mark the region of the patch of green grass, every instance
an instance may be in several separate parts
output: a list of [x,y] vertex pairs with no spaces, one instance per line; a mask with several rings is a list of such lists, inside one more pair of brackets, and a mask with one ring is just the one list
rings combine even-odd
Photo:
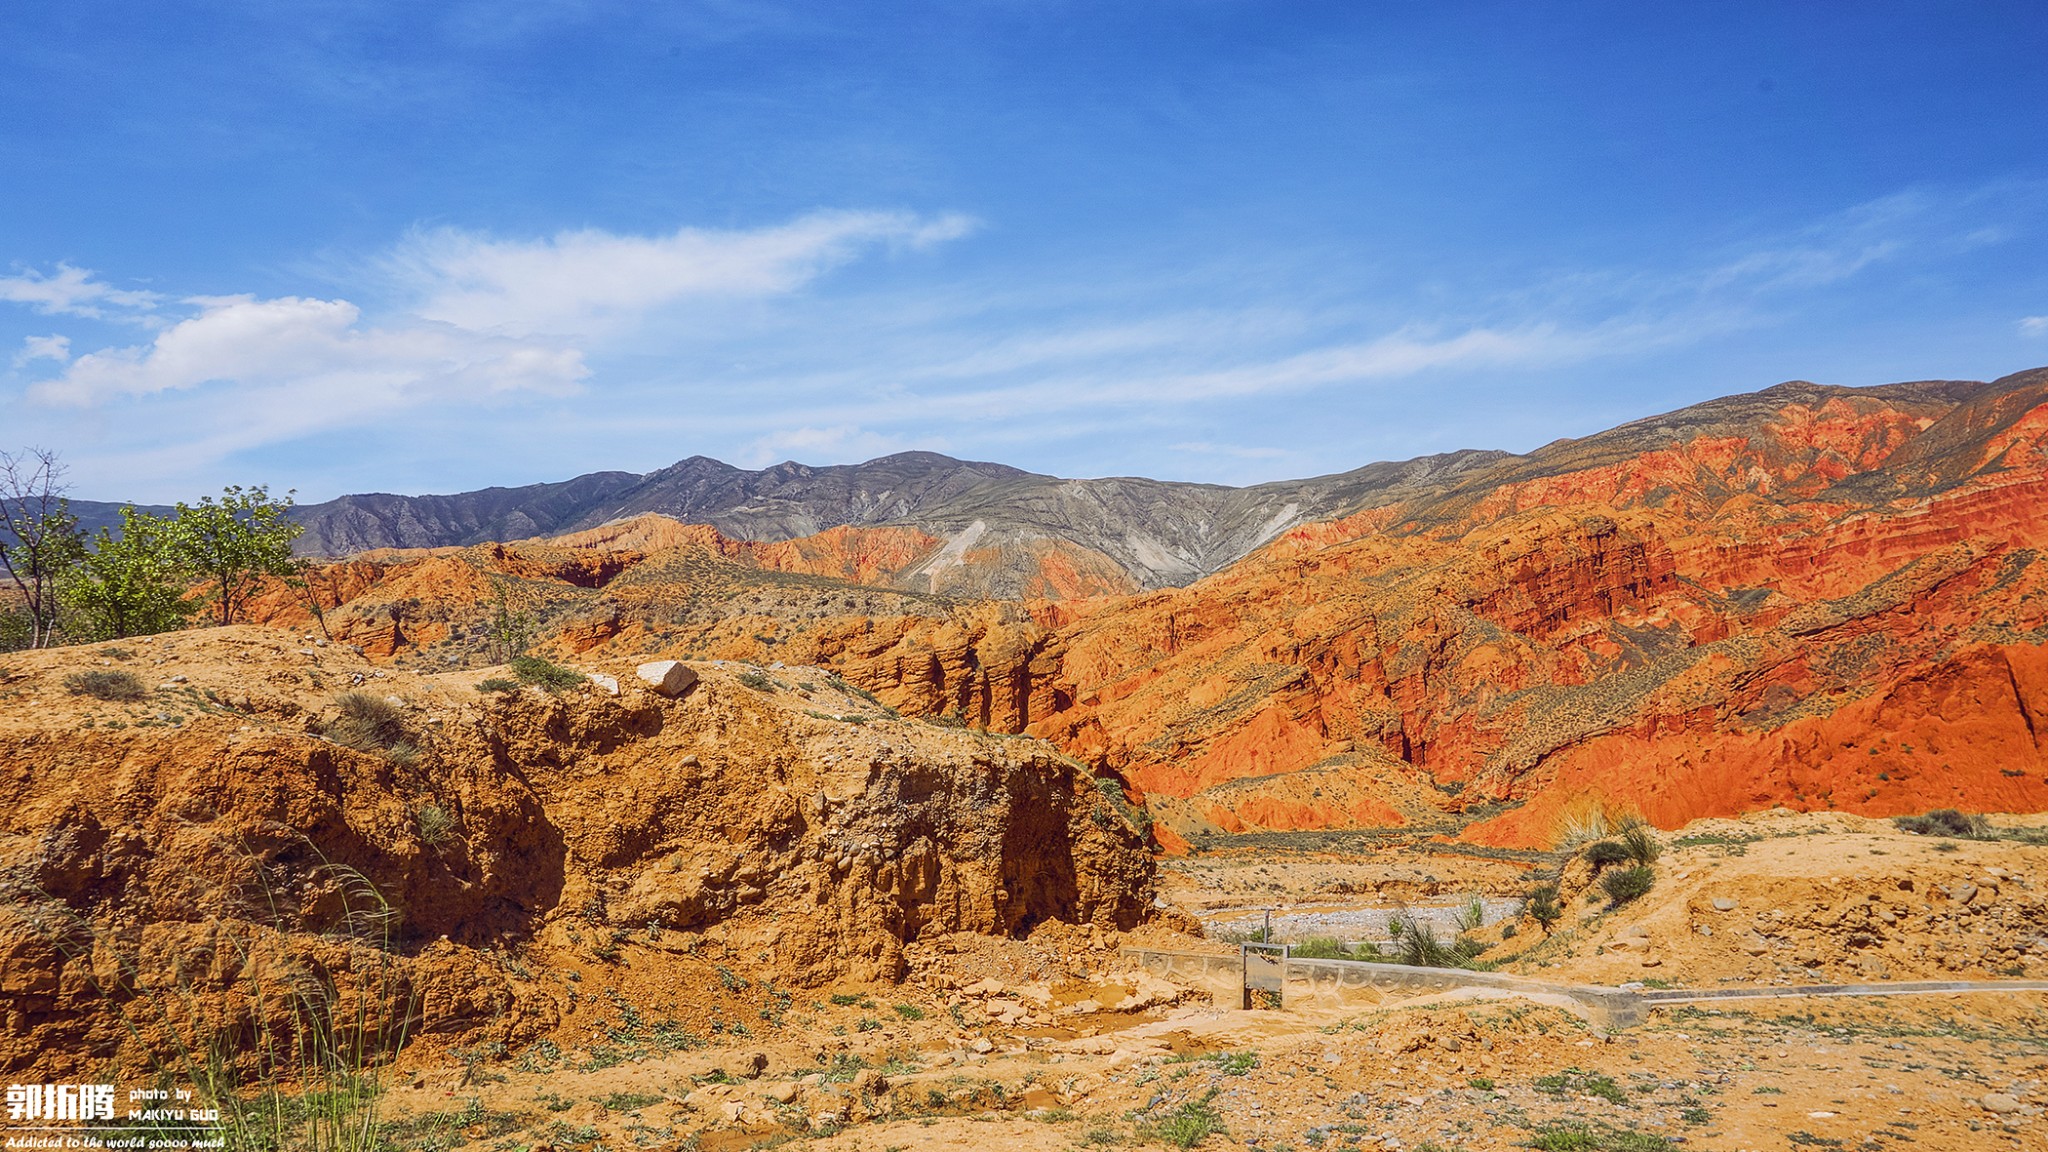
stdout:
[[1648,893],[1655,884],[1655,872],[1648,866],[1639,864],[1612,871],[1602,877],[1601,887],[1606,893],[1612,905],[1616,907],[1626,904]]
[[589,683],[587,676],[575,670],[536,656],[517,656],[509,662],[510,669],[520,682],[540,687],[551,692],[565,691]]
[[1218,1091],[1212,1089],[1200,1099],[1186,1101],[1144,1127],[1145,1134],[1150,1139],[1183,1149],[1194,1148],[1210,1137],[1224,1132],[1221,1113],[1211,1104]]
[[421,842],[431,846],[440,844],[451,836],[455,819],[441,806],[429,803],[421,806],[415,813],[415,822]]
[[1295,944],[1290,949],[1291,955],[1304,958],[1333,959],[1348,959],[1351,953],[1341,940],[1333,936],[1310,936]]
[[900,1003],[893,1006],[896,1013],[904,1020],[914,1022],[923,1020],[926,1015],[925,1010],[918,1005],[907,1003]]
[[1602,1124],[1567,1124],[1547,1127],[1534,1134],[1526,1146],[1542,1152],[1668,1152],[1669,1144],[1661,1137],[1646,1133],[1615,1128]]
[[1620,843],[1628,860],[1643,866],[1654,864],[1661,855],[1661,846],[1650,828],[1644,824],[1634,824],[1624,830],[1620,838]]
[[122,670],[97,669],[68,674],[63,681],[64,688],[72,695],[82,695],[109,702],[135,702],[146,698],[147,690],[143,682],[132,673]]
[[479,682],[476,686],[477,691],[487,694],[513,692],[518,690],[521,685],[517,680],[503,677],[488,677]]
[[1561,1096],[1567,1093],[1592,1096],[1619,1105],[1627,1103],[1627,1095],[1618,1083],[1605,1074],[1569,1067],[1560,1073],[1539,1077],[1533,1083],[1534,1088],[1548,1094]]
[[1234,1076],[1243,1076],[1260,1066],[1260,1059],[1257,1053],[1252,1051],[1214,1053],[1204,1058],[1208,1062],[1214,1064],[1221,1074]]
[[662,1102],[665,1098],[658,1093],[632,1092],[621,1091],[597,1098],[597,1102],[608,1111],[621,1112],[631,1112]]
[[1584,851],[1585,858],[1597,868],[1603,866],[1621,863],[1629,859],[1628,851],[1620,842],[1609,840],[1601,840],[1588,845]]
[[443,1152],[469,1142],[473,1138],[502,1136],[524,1127],[525,1119],[519,1114],[486,1110],[478,1099],[471,1098],[463,1109],[451,1112],[427,1113],[377,1125],[381,1144],[426,1152]]
[[1918,835],[1933,835],[1974,839],[1992,839],[1992,829],[1983,815],[1963,813],[1955,809],[1936,809],[1919,816],[1900,816],[1893,819],[1894,825],[1903,831]]

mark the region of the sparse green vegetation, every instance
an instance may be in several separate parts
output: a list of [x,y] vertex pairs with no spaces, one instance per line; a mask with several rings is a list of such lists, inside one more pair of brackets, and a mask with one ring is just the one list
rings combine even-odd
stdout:
[[1601,887],[1606,893],[1612,905],[1616,907],[1626,904],[1648,893],[1654,885],[1655,877],[1654,870],[1642,864],[1608,872],[1601,880]]
[[146,686],[137,676],[124,670],[96,669],[69,674],[63,680],[64,687],[70,694],[87,696],[107,702],[133,702],[143,700],[147,694]]
[[1142,1127],[1147,1138],[1183,1149],[1195,1148],[1209,1137],[1224,1132],[1221,1113],[1211,1104],[1218,1091],[1212,1089],[1200,1099],[1186,1101]]
[[540,657],[523,655],[514,657],[509,661],[510,669],[520,682],[540,687],[551,692],[557,692],[572,689],[588,683],[588,678],[583,674]]
[[1561,1072],[1536,1078],[1532,1085],[1538,1090],[1548,1094],[1560,1096],[1570,1094],[1591,1096],[1617,1104],[1626,1104],[1627,1095],[1617,1082],[1605,1074],[1576,1068],[1568,1068]]
[[1221,1074],[1235,1076],[1244,1076],[1259,1066],[1260,1059],[1257,1053],[1252,1051],[1213,1053],[1203,1059],[1214,1065]]
[[476,687],[480,693],[491,694],[517,691],[521,686],[517,680],[501,677],[489,677],[479,682]]
[[1648,1133],[1615,1128],[1602,1124],[1589,1125],[1568,1124],[1547,1127],[1534,1134],[1527,1146],[1540,1152],[1665,1152],[1670,1147],[1663,1137]]
[[1621,843],[1611,840],[1602,840],[1588,845],[1584,851],[1585,858],[1597,868],[1624,862],[1629,859],[1628,851]]
[[1931,835],[1975,839],[1991,839],[1993,833],[1988,821],[1981,815],[1963,813],[1955,809],[1936,809],[1923,815],[1894,817],[1893,823],[1903,831],[1919,835]]
[[775,691],[774,681],[763,672],[751,670],[740,674],[735,678],[741,685],[756,691],[771,693]]
[[347,691],[333,698],[339,715],[324,726],[324,735],[335,743],[360,751],[381,753],[392,749],[403,741],[402,713],[399,706],[384,698],[363,691]]
[[1655,863],[1661,855],[1661,846],[1649,826],[1643,823],[1635,823],[1624,829],[1619,841],[1627,860],[1639,865],[1647,866]]
[[441,844],[449,838],[454,824],[453,816],[439,805],[429,803],[421,806],[415,813],[415,822],[421,841],[430,846]]

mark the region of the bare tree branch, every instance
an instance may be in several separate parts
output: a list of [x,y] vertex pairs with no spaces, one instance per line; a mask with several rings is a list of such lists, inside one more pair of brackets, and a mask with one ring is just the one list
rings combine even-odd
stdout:
[[30,620],[30,647],[43,647],[50,643],[56,626],[58,577],[82,554],[83,546],[77,527],[77,518],[70,513],[62,463],[53,451],[29,448],[17,454],[0,452],[0,569],[22,599]]

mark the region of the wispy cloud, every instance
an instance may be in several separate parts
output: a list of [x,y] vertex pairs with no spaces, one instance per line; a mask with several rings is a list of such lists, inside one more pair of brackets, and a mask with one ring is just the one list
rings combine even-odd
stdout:
[[155,307],[160,298],[155,293],[117,288],[96,279],[90,271],[59,263],[54,272],[46,274],[30,268],[15,276],[0,277],[0,300],[26,305],[43,314],[103,318],[112,313],[145,312]]
[[[380,275],[362,286],[373,294],[395,284],[405,303],[372,316],[351,299],[244,295],[174,299],[112,288],[87,270],[62,265],[50,276],[32,272],[0,282],[0,297],[45,313],[102,320],[117,310],[147,311],[157,332],[145,343],[101,347],[74,357],[70,336],[30,336],[12,361],[17,372],[47,365],[23,394],[39,408],[120,416],[129,442],[162,442],[122,452],[140,467],[201,469],[228,454],[373,422],[403,410],[579,392],[594,375],[588,356],[672,306],[762,299],[796,293],[832,269],[880,249],[919,249],[968,234],[974,224],[963,216],[839,212],[811,214],[772,228],[722,231],[687,229],[652,237],[583,230],[538,240],[502,240],[453,230],[413,233],[373,264]],[[885,442],[857,429],[811,428],[760,437],[751,451],[766,453],[776,444],[830,451]]]
[[975,226],[965,215],[925,217],[907,213],[830,212],[811,214],[784,225],[752,230],[680,229],[664,236],[623,236],[596,230],[565,232],[544,240],[499,240],[449,228],[408,236],[384,265],[415,298],[418,315],[474,330],[518,333],[587,334],[635,321],[648,312],[690,298],[736,299],[786,294],[877,246],[925,247],[964,236]]
[[50,360],[60,364],[70,361],[70,338],[60,335],[32,336],[24,338],[23,347],[14,355],[12,363],[17,370],[39,360]]
[[[1578,404],[1578,379],[1605,378],[1604,410],[1640,415],[1638,365],[1669,365],[1725,336],[1789,331],[1808,304],[2026,234],[2048,194],[2034,187],[1962,195],[1900,194],[1789,230],[1630,266],[1559,269],[1514,282],[1435,283],[1410,295],[1290,296],[1284,278],[1249,296],[1170,271],[1130,284],[1075,265],[1024,277],[996,270],[863,278],[832,274],[858,262],[942,247],[977,227],[965,215],[820,211],[759,229],[683,229],[643,236],[584,230],[522,240],[447,229],[408,234],[327,294],[185,298],[123,292],[70,265],[4,280],[9,299],[43,314],[148,320],[149,340],[82,346],[81,332],[31,336],[13,357],[19,400],[0,413],[71,422],[127,474],[217,474],[220,460],[343,430],[377,426],[352,488],[400,485],[384,471],[423,452],[471,451],[474,484],[540,479],[588,467],[653,467],[697,451],[756,466],[790,458],[826,464],[920,447],[1047,468],[1055,452],[1076,452],[1085,471],[1166,469],[1210,479],[1271,479],[1276,468],[1330,469],[1450,447],[1501,446],[1548,406]],[[2020,335],[2048,335],[2048,315],[2017,320]],[[1553,394],[1515,395],[1527,380],[1551,380]]]
[[359,309],[346,301],[290,297],[264,300],[238,296],[190,300],[199,313],[164,329],[147,345],[109,348],[79,356],[59,376],[32,385],[29,396],[42,403],[80,407],[211,384],[350,396],[367,408],[382,409],[396,400],[429,398],[465,399],[481,393],[529,390],[559,392],[577,386],[589,373],[576,350],[472,333],[444,325],[364,326]]

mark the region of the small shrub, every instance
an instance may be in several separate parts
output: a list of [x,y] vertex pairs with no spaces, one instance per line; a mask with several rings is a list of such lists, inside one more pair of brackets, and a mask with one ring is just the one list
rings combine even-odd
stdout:
[[1987,839],[1993,836],[1988,821],[1981,815],[1963,813],[1955,809],[1937,809],[1920,816],[1902,816],[1894,818],[1894,824],[1903,831],[1919,835],[1931,835],[1978,839]]
[[401,743],[403,735],[400,708],[384,698],[360,690],[338,694],[334,700],[339,712],[338,718],[326,725],[324,734],[335,743],[361,751],[382,753]]
[[143,700],[148,693],[145,684],[131,672],[118,670],[92,670],[67,675],[62,684],[71,695],[82,695],[109,702],[131,702]]
[[921,1021],[926,1015],[924,1009],[917,1005],[908,1003],[900,1003],[893,1006],[898,1016],[904,1020],[912,1022]]
[[1489,1092],[1496,1090],[1496,1083],[1492,1079],[1485,1077],[1473,1077],[1468,1080],[1468,1086],[1475,1090]]
[[489,677],[479,682],[476,687],[478,692],[488,694],[518,691],[520,683],[516,680],[503,677]]
[[1655,875],[1651,868],[1640,864],[1631,867],[1610,872],[1603,877],[1601,886],[1614,906],[1624,905],[1646,894],[1654,885]]
[[1527,898],[1526,910],[1547,935],[1555,923],[1563,917],[1563,910],[1558,901],[1558,889],[1553,885],[1542,885],[1532,890]]
[[117,646],[108,646],[97,651],[99,656],[111,659],[123,660],[132,658],[135,654],[132,650]]
[[1626,829],[1621,836],[1620,843],[1628,860],[1639,865],[1655,864],[1661,854],[1661,846],[1648,826],[1643,824],[1636,824]]
[[736,680],[743,686],[758,691],[772,693],[775,689],[773,682],[766,674],[758,671],[748,671],[737,676]]
[[1437,939],[1433,929],[1427,925],[1409,919],[1402,926],[1396,940],[1395,962],[1409,966],[1450,968],[1463,966],[1470,957],[1457,946],[1444,944]]
[[420,807],[415,814],[415,821],[421,841],[430,846],[437,845],[447,840],[452,832],[454,819],[444,808],[434,804],[427,804]]
[[1291,954],[1298,957],[1328,959],[1346,959],[1349,954],[1342,941],[1333,936],[1311,936],[1292,946]]
[[540,687],[551,692],[565,691],[589,683],[588,678],[583,674],[540,657],[530,656],[517,656],[509,662],[510,669],[520,682]]
[[658,1093],[614,1092],[597,1100],[607,1111],[620,1112],[632,1112],[662,1102],[665,1098]]
[[1625,862],[1631,859],[1628,851],[1621,842],[1610,840],[1593,842],[1585,850],[1584,854],[1587,860],[1597,868]]

